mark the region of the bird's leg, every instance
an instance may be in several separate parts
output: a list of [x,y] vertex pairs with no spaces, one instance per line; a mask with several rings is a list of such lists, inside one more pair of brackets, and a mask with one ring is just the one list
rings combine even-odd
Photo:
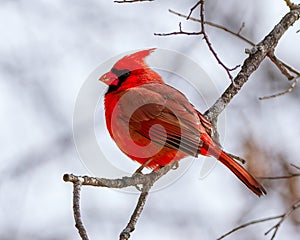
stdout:
[[149,159],[144,163],[136,170],[134,174],[143,174],[142,171],[146,166],[147,168],[147,165],[154,159],[151,158]]
[[175,163],[173,167],[172,166],[172,170],[175,170],[179,168],[179,162],[177,161],[175,161]]
[[[147,166],[153,159],[151,158],[149,159],[144,163],[135,171],[133,175],[139,174],[143,174],[142,171],[146,166],[147,168]],[[142,188],[140,186],[136,185],[135,187],[138,191],[142,191]]]

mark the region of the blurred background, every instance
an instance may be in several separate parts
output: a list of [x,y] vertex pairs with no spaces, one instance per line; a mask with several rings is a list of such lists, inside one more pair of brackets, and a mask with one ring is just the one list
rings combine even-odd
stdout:
[[[179,21],[185,31],[198,31],[200,25],[169,13],[168,8],[187,15],[196,1],[161,1],[127,4],[117,4],[110,1],[22,0],[0,0],[0,66],[1,162],[0,171],[2,179],[0,183],[0,240],[27,239],[79,239],[72,215],[72,184],[62,182],[63,173],[89,174],[81,162],[74,145],[72,129],[72,116],[78,92],[90,73],[100,64],[113,56],[129,50],[156,47],[178,51],[194,60],[205,70],[221,93],[230,83],[227,74],[217,63],[200,36],[181,36],[159,37],[153,33],[177,31]],[[175,183],[160,191],[152,192],[131,239],[216,239],[233,228],[248,221],[282,214],[300,197],[300,177],[281,180],[262,180],[269,194],[259,199],[248,191],[230,172],[218,163],[214,169],[205,179],[198,179],[202,161],[195,161],[185,174]],[[226,118],[226,129],[221,133],[223,148],[246,159],[248,168],[255,176],[279,176],[300,172],[290,164],[299,166],[300,132],[300,90],[297,85],[292,93],[273,99],[261,101],[257,98],[286,90],[291,85],[274,65],[266,59],[222,115]],[[244,21],[245,25],[241,33],[255,43],[259,42],[289,10],[283,0],[250,1],[207,1],[205,14],[207,20],[215,22],[237,32]],[[82,214],[90,239],[117,239],[120,232],[126,225],[136,203],[137,195],[108,189],[84,187],[82,191]],[[219,56],[229,68],[242,63],[247,56],[243,51],[250,46],[233,36],[218,29],[206,27],[210,39]],[[276,56],[300,71],[299,58],[300,50],[298,30],[300,26],[298,21],[281,39],[276,50]],[[265,232],[275,224],[277,220],[250,226],[231,235],[226,239],[270,239],[271,235],[264,236]],[[278,239],[298,239],[300,230],[300,210],[298,209],[284,222],[277,234]],[[198,17],[197,10],[192,16]]]

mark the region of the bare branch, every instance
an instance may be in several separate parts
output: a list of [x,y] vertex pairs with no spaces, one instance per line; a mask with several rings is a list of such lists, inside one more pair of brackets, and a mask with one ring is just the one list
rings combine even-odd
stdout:
[[273,52],[283,34],[287,31],[287,29],[295,23],[299,19],[300,13],[300,7],[287,13],[281,20],[265,38],[259,43],[255,47],[255,49],[244,62],[242,67],[240,71],[235,78],[233,82],[225,91],[220,98],[216,101],[214,105],[209,108],[209,109],[205,114],[209,121],[218,117],[220,113],[224,110],[231,100],[239,91],[242,87],[248,80],[252,73],[257,69],[268,53]]
[[299,79],[300,75],[298,76],[296,76],[288,89],[282,92],[275,94],[263,97],[259,97],[259,100],[264,100],[273,98],[287,94],[293,91],[293,90],[297,84],[297,83]]
[[245,228],[251,225],[254,225],[255,224],[264,222],[269,221],[280,218],[284,215],[278,215],[280,216],[269,217],[265,218],[252,221],[249,222],[241,225],[235,228],[221,236],[222,237],[217,238],[217,240],[220,240],[241,229]]
[[124,177],[120,179],[110,179],[93,177],[83,176],[76,176],[72,174],[64,174],[63,179],[66,182],[72,182],[74,187],[73,202],[73,207],[74,215],[76,226],[80,235],[83,240],[88,240],[88,236],[84,227],[81,219],[80,208],[80,191],[82,185],[86,185],[98,187],[119,188],[124,188],[130,186],[135,186],[142,185],[142,193],[141,193],[135,209],[131,217],[129,222],[124,230],[120,233],[120,240],[128,240],[130,237],[130,233],[134,231],[137,222],[142,212],[144,206],[146,202],[147,197],[151,188],[156,181],[172,169],[179,163],[174,162],[158,170],[147,174],[137,173],[130,177]]
[[292,10],[298,7],[299,6],[293,3],[289,0],[283,0],[287,3],[286,4],[290,9],[291,10]]
[[[277,176],[263,177],[257,177],[257,179],[275,180],[282,179],[288,179],[296,177],[300,177],[300,173],[291,173],[288,175]],[[298,170],[300,170],[300,167],[297,166],[293,164],[290,164],[290,165]]]
[[300,170],[300,167],[295,165],[296,164],[290,164],[291,166],[299,170]]
[[242,24],[240,28],[236,34],[239,35],[240,35],[240,34],[242,30],[245,26],[245,22],[242,22]]
[[145,174],[134,174],[133,176],[129,177],[125,177],[118,179],[111,179],[94,177],[84,176],[78,176],[71,174],[64,174],[63,179],[66,182],[70,182],[75,183],[81,180],[81,185],[85,185],[98,187],[117,188],[123,188],[131,186],[136,186],[141,184],[148,185],[155,182],[173,168],[176,163],[172,163],[166,166],[165,166],[157,171],[152,171],[151,173]]
[[115,0],[114,3],[127,3],[142,2],[150,2],[155,0],[122,0],[118,1],[120,0]]
[[272,235],[270,240],[273,240],[275,237],[281,225],[291,214],[293,212],[298,208],[300,207],[300,200],[299,200],[294,204],[293,204],[287,212],[280,217],[281,218],[278,223],[268,230],[265,234],[266,235],[270,233],[270,232],[274,230],[273,235]]
[[194,10],[200,5],[202,1],[201,0],[199,1],[190,9],[190,13],[189,14],[186,18],[188,21],[190,17]]
[[212,46],[212,45],[208,37],[208,36],[205,31],[205,26],[204,21],[205,23],[204,12],[204,8],[205,0],[200,0],[200,16],[201,32],[203,33],[203,37],[206,42],[209,49],[210,50],[217,61],[225,70],[227,74],[231,81],[232,81],[233,78],[230,72],[238,68],[241,65],[238,65],[233,68],[229,68],[221,61],[216,52]]
[[180,21],[179,23],[179,31],[176,31],[168,33],[154,33],[155,36],[165,36],[180,35],[199,35],[204,34],[200,31],[201,32],[187,32],[182,30],[182,26]]
[[[201,31],[197,32],[187,32],[183,31],[181,27],[181,23],[179,23],[179,31],[167,33],[156,33],[153,35],[158,36],[163,36],[180,35],[184,34],[185,35],[203,35],[203,37],[209,49],[210,50],[217,61],[225,70],[230,80],[232,80],[232,76],[230,72],[238,68],[241,65],[238,65],[232,68],[228,68],[221,60],[218,56],[217,53],[212,46],[212,45],[205,31],[204,24],[205,23],[204,18],[204,0],[200,0],[191,8],[190,13],[188,16],[184,16],[188,19],[193,19],[195,18],[190,18],[190,16],[195,9],[200,5],[200,16],[201,20],[198,21],[201,23]],[[170,10],[168,10],[172,13],[176,13],[174,11]]]
[[[220,29],[242,40],[252,46],[255,46],[255,43],[248,39],[240,33],[241,30],[243,26],[243,23],[242,25],[238,32],[235,32],[223,26],[212,22],[206,21],[204,21],[204,24],[215,28]],[[300,72],[296,70],[276,57],[272,54],[271,53],[267,55],[273,63],[277,66],[282,73],[287,70],[284,70],[284,67],[285,68],[296,75],[300,75]],[[169,8],[169,12],[176,15],[180,17],[187,18],[187,16],[183,14],[177,12],[170,9]],[[201,22],[201,20],[196,18],[189,17],[189,20],[197,22]],[[288,73],[284,73],[285,76],[290,80],[295,77],[292,76]]]
[[80,205],[80,195],[82,179],[79,178],[78,181],[74,182],[73,185],[73,209],[75,222],[75,226],[78,230],[79,234],[80,235],[82,240],[87,240],[89,239],[81,218]]
[[[204,24],[209,26],[214,27],[218,29],[220,29],[233,35],[241,39],[249,44],[249,45],[253,46],[256,44],[254,43],[245,37],[243,36],[238,32],[237,33],[221,25],[208,21],[204,21]],[[169,12],[176,15],[180,17],[187,18],[188,16],[177,12],[173,10],[169,9]],[[190,17],[189,16],[189,20],[197,22],[201,22],[201,20],[196,18]]]
[[217,240],[220,240],[241,229],[248,227],[248,226],[260,223],[277,219],[280,219],[278,223],[268,230],[265,234],[266,235],[272,231],[273,230],[274,230],[271,240],[273,240],[275,237],[279,228],[281,225],[291,214],[293,212],[300,207],[300,200],[297,201],[297,202],[290,207],[286,213],[276,216],[264,218],[252,221],[249,222],[241,225],[235,228],[218,238]]
[[267,177],[256,177],[257,179],[272,180],[287,179],[289,179],[295,177],[300,177],[300,174],[291,174],[289,175],[276,176],[272,177],[273,176]]
[[288,72],[286,67],[285,67],[283,62],[277,58],[274,54],[274,52],[270,52],[268,55],[270,59],[278,68],[281,72],[288,80],[291,80],[295,77],[291,75],[290,76],[289,72]]
[[147,190],[144,189],[140,195],[138,202],[134,211],[131,217],[129,222],[126,227],[121,233],[120,236],[120,240],[128,240],[130,237],[130,233],[134,231],[135,230],[135,226],[141,214],[146,201],[147,197],[149,193],[149,189]]

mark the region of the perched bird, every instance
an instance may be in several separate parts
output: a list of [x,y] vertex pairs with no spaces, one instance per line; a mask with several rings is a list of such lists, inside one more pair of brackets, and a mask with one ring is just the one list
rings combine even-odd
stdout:
[[221,149],[211,138],[212,130],[211,124],[201,113],[196,110],[183,93],[165,83],[160,75],[149,67],[145,61],[146,57],[156,49],[148,49],[133,53],[124,57],[115,63],[110,71],[101,76],[99,80],[108,85],[108,89],[104,98],[106,124],[110,135],[121,150],[129,157],[146,167],[156,170],[174,161],[178,161],[185,157],[190,156],[196,157],[200,154],[213,156],[221,162],[227,167],[252,191],[259,196],[266,193],[265,189],[259,184],[257,180],[240,165]]

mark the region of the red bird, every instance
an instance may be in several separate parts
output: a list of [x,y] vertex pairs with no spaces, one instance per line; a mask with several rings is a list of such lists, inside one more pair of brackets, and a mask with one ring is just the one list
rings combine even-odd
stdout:
[[199,112],[194,107],[185,96],[179,91],[164,83],[159,74],[154,71],[145,63],[145,58],[156,49],[149,49],[140,51],[124,57],[115,63],[111,70],[98,79],[109,86],[104,98],[106,122],[109,133],[120,149],[133,160],[139,162],[143,167],[147,167],[156,170],[174,161],[177,161],[187,156],[210,155],[216,158],[226,166],[251,190],[258,196],[266,193],[265,189],[240,165],[229,156],[212,140],[211,135],[212,131],[210,122]]

